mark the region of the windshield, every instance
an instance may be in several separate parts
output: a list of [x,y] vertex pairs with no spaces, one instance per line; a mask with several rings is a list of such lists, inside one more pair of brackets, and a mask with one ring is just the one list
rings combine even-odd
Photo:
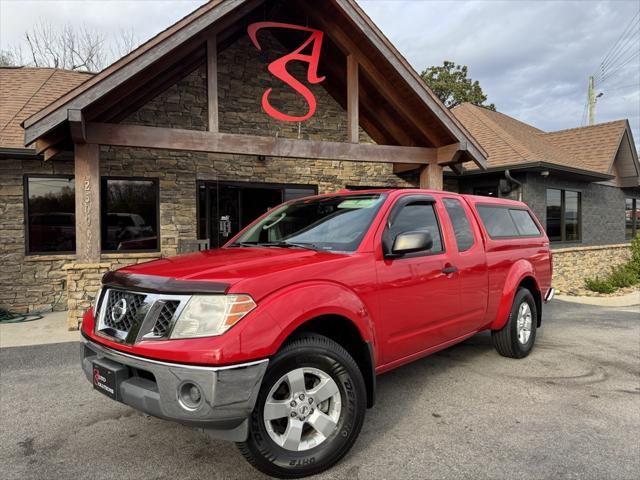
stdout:
[[247,246],[252,245],[307,248],[330,251],[352,252],[356,250],[384,200],[384,194],[359,194],[314,198],[297,201],[283,205],[252,226],[234,242],[233,246]]

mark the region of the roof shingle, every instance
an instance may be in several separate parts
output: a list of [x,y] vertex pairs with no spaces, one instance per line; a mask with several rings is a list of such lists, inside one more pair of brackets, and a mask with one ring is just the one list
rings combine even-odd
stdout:
[[621,120],[612,122],[548,133],[501,113],[492,111],[469,103],[465,103],[456,107],[452,110],[454,114],[480,143],[487,152],[489,167],[502,167],[542,162],[610,175],[611,166],[627,124],[626,120]]
[[23,140],[24,132],[20,124],[24,120],[90,78],[92,73],[71,71],[52,68],[10,67],[2,67],[0,71],[0,148],[24,148]]

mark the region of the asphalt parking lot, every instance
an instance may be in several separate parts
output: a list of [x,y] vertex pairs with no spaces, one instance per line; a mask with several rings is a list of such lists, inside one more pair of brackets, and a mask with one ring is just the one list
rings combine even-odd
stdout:
[[[362,433],[351,453],[333,469],[315,478],[384,479],[544,479],[635,479],[640,467],[640,313],[638,307],[614,309],[557,302],[547,307],[534,352],[525,360],[502,359],[493,351],[488,334],[478,335],[464,343],[379,377],[378,403],[367,415]],[[210,440],[200,432],[142,415],[95,392],[85,380],[78,363],[78,343],[70,343],[0,349],[0,477],[7,479],[220,479],[265,478],[245,463],[233,444]]]

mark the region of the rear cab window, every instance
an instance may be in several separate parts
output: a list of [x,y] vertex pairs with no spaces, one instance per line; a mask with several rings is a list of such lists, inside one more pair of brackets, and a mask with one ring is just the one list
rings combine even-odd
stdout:
[[489,236],[493,239],[503,239],[525,237],[537,237],[541,235],[541,231],[531,216],[530,212],[527,209],[509,206],[481,204],[475,207]]
[[460,200],[455,198],[444,198],[442,201],[454,231],[456,241],[459,252],[464,252],[470,249],[475,244],[475,239],[469,219],[465,210]]

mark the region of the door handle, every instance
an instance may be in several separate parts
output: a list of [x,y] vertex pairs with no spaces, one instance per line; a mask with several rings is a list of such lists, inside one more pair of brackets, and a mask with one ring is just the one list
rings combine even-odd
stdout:
[[455,266],[449,265],[450,266],[445,266],[442,270],[443,273],[446,274],[452,274],[457,272],[458,270],[459,269]]

